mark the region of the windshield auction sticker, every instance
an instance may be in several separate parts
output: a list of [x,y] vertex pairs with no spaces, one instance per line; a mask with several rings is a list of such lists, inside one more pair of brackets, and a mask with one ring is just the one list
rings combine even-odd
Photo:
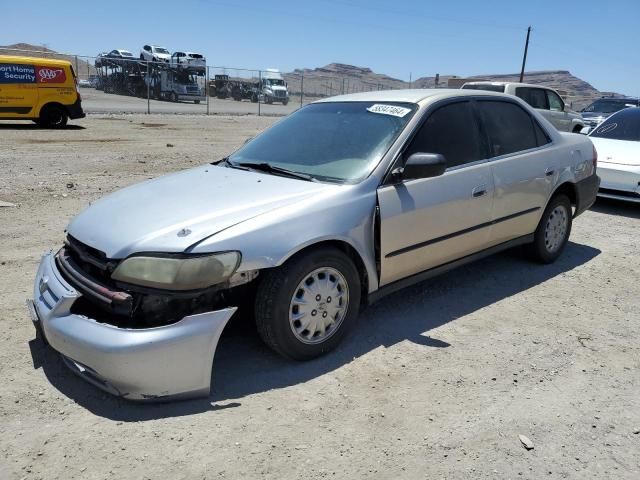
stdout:
[[369,112],[388,115],[399,117],[403,117],[410,113],[412,109],[408,108],[399,106],[383,104],[375,104],[367,108]]

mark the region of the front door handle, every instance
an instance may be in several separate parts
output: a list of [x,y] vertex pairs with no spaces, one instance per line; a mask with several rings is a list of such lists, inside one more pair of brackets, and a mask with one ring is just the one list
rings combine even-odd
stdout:
[[474,188],[472,191],[472,196],[475,198],[481,197],[487,194],[487,187],[483,185],[484,186],[479,186]]

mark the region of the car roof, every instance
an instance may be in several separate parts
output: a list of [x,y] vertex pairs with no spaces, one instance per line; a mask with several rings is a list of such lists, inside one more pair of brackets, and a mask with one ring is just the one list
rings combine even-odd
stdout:
[[430,99],[467,96],[475,96],[482,95],[512,98],[512,96],[497,92],[481,91],[456,89],[402,89],[400,90],[386,90],[356,93],[334,96],[318,100],[313,103],[344,102],[390,102],[419,103],[425,100]]
[[37,64],[53,66],[70,66],[72,62],[65,60],[51,59],[39,57],[18,56],[4,55],[0,55],[0,62],[32,63]]
[[495,85],[499,86],[514,85],[524,87],[543,88],[553,90],[555,88],[544,85],[538,84],[531,84],[518,82],[500,81],[473,81],[471,82],[467,82],[463,85]]

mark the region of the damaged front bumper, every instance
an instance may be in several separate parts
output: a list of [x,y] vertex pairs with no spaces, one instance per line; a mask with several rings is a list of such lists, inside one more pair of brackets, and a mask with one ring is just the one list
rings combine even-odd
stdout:
[[96,386],[112,394],[135,400],[187,398],[207,396],[210,391],[213,359],[219,338],[225,326],[237,308],[232,307],[210,312],[186,316],[176,323],[152,328],[136,329],[122,328],[99,322],[86,316],[72,313],[71,308],[74,302],[82,296],[61,274],[55,261],[53,252],[43,255],[35,281],[34,299],[27,302],[35,326],[52,348],[61,353],[65,362],[75,373]]

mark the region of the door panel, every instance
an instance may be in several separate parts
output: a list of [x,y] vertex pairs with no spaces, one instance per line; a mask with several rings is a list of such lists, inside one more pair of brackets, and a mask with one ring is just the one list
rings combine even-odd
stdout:
[[396,185],[381,186],[378,190],[378,199],[380,211],[380,224],[381,286],[403,278],[471,254],[487,247],[490,239],[490,224],[494,191],[491,167],[485,162],[448,171],[440,177],[410,181]]
[[10,62],[0,63],[0,117],[15,118],[32,118],[34,109],[38,102],[38,92],[36,80],[36,68],[33,64],[29,64]]
[[537,151],[515,155],[491,162],[495,186],[495,196],[493,212],[494,223],[491,234],[491,245],[496,245],[534,232],[551,189],[555,174],[550,163],[546,160],[548,156],[545,152]]
[[551,141],[541,129],[534,118],[521,106],[507,101],[492,100],[478,102],[478,107],[487,135],[493,159],[488,163],[491,167],[495,189],[490,244],[494,245],[535,232],[534,231],[558,173],[555,168],[553,155],[549,153],[551,149],[543,147]]

